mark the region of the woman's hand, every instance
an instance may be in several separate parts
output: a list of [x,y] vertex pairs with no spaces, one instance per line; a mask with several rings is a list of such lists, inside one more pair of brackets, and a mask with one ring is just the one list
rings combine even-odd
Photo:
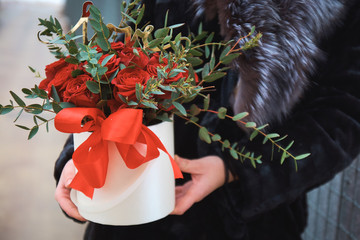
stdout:
[[[193,204],[200,201],[225,183],[225,167],[222,159],[217,156],[209,156],[194,160],[190,160],[175,156],[175,160],[179,166],[182,171],[191,174],[192,179],[188,182],[181,186],[176,186],[176,201],[175,208],[172,214],[177,215],[181,215],[185,213]],[[230,175],[230,181],[233,179]]]
[[67,215],[80,221],[88,221],[82,217],[79,213],[77,208],[70,198],[70,192],[71,188],[69,188],[69,186],[74,177],[76,173],[76,169],[72,160],[71,160],[69,161],[68,161],[63,170],[59,180],[58,185],[55,191],[55,198],[58,203],[59,203],[60,207],[64,210]]

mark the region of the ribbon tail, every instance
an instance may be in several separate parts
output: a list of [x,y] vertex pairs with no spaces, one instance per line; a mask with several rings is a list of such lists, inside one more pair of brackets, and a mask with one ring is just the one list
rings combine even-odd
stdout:
[[94,192],[94,188],[92,187],[87,183],[85,178],[79,173],[77,173],[69,186],[71,188],[81,192],[87,196],[88,197],[92,199]]
[[89,138],[77,148],[73,154],[73,158],[74,164],[78,171],[71,185],[71,186],[80,191],[90,198],[93,196],[94,188],[101,188],[105,183],[107,171],[108,163],[108,146],[107,141],[104,141],[101,137],[101,131],[97,130],[91,134]]
[[154,134],[149,128],[147,128],[144,124],[142,129],[145,136],[146,136],[146,134],[150,136],[151,140],[154,141],[155,146],[163,151],[167,154],[169,158],[173,169],[175,179],[176,178],[183,178],[183,175],[179,167],[171,155],[171,153],[170,155],[161,141],[157,136],[158,135]]

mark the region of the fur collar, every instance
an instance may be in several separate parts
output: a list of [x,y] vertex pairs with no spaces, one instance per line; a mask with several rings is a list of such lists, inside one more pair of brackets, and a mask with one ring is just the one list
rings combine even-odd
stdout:
[[198,16],[205,15],[207,20],[211,20],[218,16],[222,36],[226,39],[237,39],[248,34],[252,26],[255,26],[257,31],[263,34],[260,46],[245,52],[236,62],[234,66],[238,73],[238,83],[231,97],[231,103],[235,113],[246,111],[250,113],[248,120],[254,121],[260,124],[269,123],[273,121],[281,121],[291,110],[294,105],[298,102],[309,83],[308,77],[315,70],[316,62],[324,57],[319,48],[319,41],[328,35],[341,20],[346,8],[346,1],[335,0],[205,0],[195,0]]

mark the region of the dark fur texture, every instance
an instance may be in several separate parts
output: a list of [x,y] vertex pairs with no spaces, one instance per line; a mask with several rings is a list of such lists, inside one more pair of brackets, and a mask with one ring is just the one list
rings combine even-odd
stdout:
[[[340,24],[342,15],[346,7],[345,1],[307,0],[196,0],[197,10],[198,15],[205,14],[207,19],[211,19],[218,15],[221,28],[221,33],[226,40],[232,39],[236,40],[249,33],[253,25],[257,32],[261,32],[263,36],[260,41],[260,46],[245,52],[243,56],[236,61],[235,66],[238,72],[238,84],[231,99],[232,106],[235,113],[246,111],[250,113],[249,119],[260,124],[281,120],[288,113],[301,97],[306,87],[309,83],[308,78],[315,68],[317,62],[324,57],[318,47],[320,40],[329,35],[335,24]],[[240,43],[242,45],[246,39]]]

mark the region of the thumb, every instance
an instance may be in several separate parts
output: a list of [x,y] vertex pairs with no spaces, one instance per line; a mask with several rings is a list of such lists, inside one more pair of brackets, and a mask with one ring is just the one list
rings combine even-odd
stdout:
[[70,179],[65,180],[65,185],[64,183],[65,188],[70,188],[70,185],[73,180],[73,178],[68,178]]
[[201,169],[199,165],[200,165],[198,161],[196,160],[191,160],[184,158],[180,157],[177,155],[175,155],[174,159],[178,165],[180,169],[182,172],[191,173],[199,173],[199,172]]

